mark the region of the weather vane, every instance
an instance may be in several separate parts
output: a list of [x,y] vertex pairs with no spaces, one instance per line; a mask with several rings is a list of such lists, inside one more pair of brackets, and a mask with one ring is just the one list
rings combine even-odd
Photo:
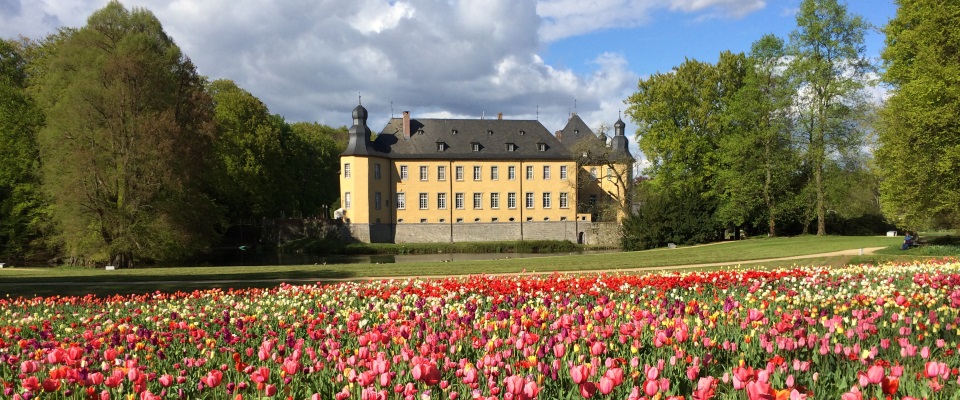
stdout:
[[362,105],[362,99],[361,94],[358,90],[358,104],[361,105]]

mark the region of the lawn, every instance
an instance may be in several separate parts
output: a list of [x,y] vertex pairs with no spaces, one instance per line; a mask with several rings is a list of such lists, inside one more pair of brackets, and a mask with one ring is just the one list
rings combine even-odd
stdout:
[[[850,249],[897,246],[902,239],[895,237],[804,236],[791,238],[765,238],[698,246],[643,251],[580,255],[562,255],[538,258],[506,258],[498,260],[391,264],[203,267],[151,268],[110,271],[81,268],[5,268],[0,271],[0,295],[21,296],[45,295],[116,294],[186,291],[211,287],[230,288],[271,287],[281,282],[309,282],[378,277],[397,277],[532,272],[611,270],[648,268],[711,263],[746,264],[750,261],[824,253]],[[792,265],[795,261],[787,261],[773,265]]]

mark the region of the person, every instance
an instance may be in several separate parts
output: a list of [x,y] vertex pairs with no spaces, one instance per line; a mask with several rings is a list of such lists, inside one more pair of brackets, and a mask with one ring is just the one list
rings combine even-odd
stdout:
[[916,243],[914,237],[910,231],[907,231],[904,239],[904,243],[901,246],[901,250],[907,250]]

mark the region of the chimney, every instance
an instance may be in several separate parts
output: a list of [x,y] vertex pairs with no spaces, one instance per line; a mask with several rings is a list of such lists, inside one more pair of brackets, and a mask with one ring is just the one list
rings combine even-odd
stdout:
[[411,134],[410,130],[410,111],[403,111],[402,115],[403,121],[402,120],[404,138],[410,138]]
[[558,140],[562,141],[562,132],[563,131],[559,130],[557,131],[556,131],[555,135]]
[[503,118],[503,113],[501,112],[499,113],[498,114],[498,120],[502,120]]

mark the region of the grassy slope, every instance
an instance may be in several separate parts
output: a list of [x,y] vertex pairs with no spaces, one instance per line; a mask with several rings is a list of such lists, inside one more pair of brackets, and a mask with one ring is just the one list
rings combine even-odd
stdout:
[[[757,239],[702,246],[633,252],[479,261],[463,261],[442,263],[314,265],[298,266],[273,266],[154,268],[111,271],[72,268],[0,269],[0,295],[20,295],[144,293],[158,290],[166,292],[214,287],[264,287],[275,286],[278,280],[311,282],[338,279],[348,279],[370,277],[391,277],[519,272],[524,270],[545,272],[558,271],[603,270],[728,262],[732,264],[747,264],[751,260],[785,257],[871,247],[896,246],[902,238],[833,236],[827,237],[806,236],[793,238]],[[237,280],[245,282],[209,282],[222,280]],[[787,266],[793,262],[782,262]]]

